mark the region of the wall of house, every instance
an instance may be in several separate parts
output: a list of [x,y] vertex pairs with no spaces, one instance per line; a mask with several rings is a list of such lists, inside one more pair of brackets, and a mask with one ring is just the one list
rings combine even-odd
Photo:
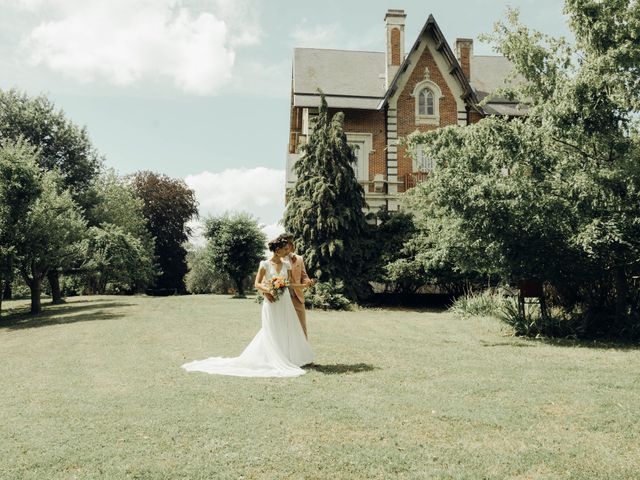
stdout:
[[475,123],[479,122],[483,117],[484,119],[484,115],[480,113],[473,110],[470,113],[470,123]]
[[[372,150],[369,155],[369,181],[373,181],[375,174],[386,174],[386,159],[385,148],[386,144],[385,131],[385,120],[383,111],[352,109],[329,109],[329,114],[332,115],[339,111],[343,111],[345,115],[345,121],[344,128],[345,132],[358,133],[372,133]],[[370,184],[370,192],[374,187]]]
[[[458,124],[458,103],[444,77],[429,48],[425,48],[420,56],[407,81],[397,98],[398,137],[402,138],[418,130],[424,132],[436,129],[445,126]],[[439,125],[424,124],[416,125],[414,90],[417,84],[425,80],[425,71],[428,67],[430,80],[438,85],[442,92],[442,96],[439,101],[439,113],[440,121]],[[413,160],[404,147],[398,145],[398,177],[400,181],[406,175],[413,172]],[[404,191],[404,187],[399,184],[399,191]]]
[[293,106],[293,99],[291,100],[290,115],[290,131],[288,147],[288,153],[296,153],[297,141],[302,129],[302,108]]

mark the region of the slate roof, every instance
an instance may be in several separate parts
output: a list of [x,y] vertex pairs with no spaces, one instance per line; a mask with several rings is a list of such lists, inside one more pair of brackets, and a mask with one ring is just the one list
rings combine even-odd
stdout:
[[[385,75],[385,52],[359,51],[306,48],[294,48],[293,85],[294,105],[302,107],[317,107],[319,103],[317,88],[322,88],[330,108],[378,109],[388,92],[384,89]],[[471,78],[470,85],[477,100],[481,101],[490,93],[505,85],[505,81],[513,67],[504,56],[473,56],[471,60]],[[495,97],[484,107],[485,113],[503,115],[520,115],[524,112],[516,108],[516,103],[503,98]]]
[[317,89],[321,88],[325,95],[329,107],[375,109],[384,96],[385,53],[381,52],[372,52],[302,48],[294,49],[293,78],[294,106],[317,107],[319,103]]

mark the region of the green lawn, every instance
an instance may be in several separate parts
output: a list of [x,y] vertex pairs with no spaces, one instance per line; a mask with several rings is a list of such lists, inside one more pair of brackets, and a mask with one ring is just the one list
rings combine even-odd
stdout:
[[35,318],[19,314],[27,301],[5,302],[0,328],[0,360],[2,371],[0,397],[0,479],[29,479],[287,479],[640,479],[640,350],[552,344],[506,336],[497,320],[484,318],[460,320],[447,313],[394,310],[364,310],[336,313],[312,311],[308,313],[309,333],[318,365],[299,378],[273,379],[238,378],[186,372],[179,367],[184,362],[213,355],[236,356],[260,328],[260,306],[250,300],[235,300],[220,296],[157,297],[74,297],[63,306],[44,305],[44,312]]

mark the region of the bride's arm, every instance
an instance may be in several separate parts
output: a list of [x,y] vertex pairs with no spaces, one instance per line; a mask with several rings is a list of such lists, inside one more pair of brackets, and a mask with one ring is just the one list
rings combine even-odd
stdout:
[[262,284],[266,271],[264,267],[260,266],[260,267],[257,273],[254,283],[254,287],[259,291],[264,294],[269,294],[269,290]]
[[266,272],[265,268],[261,265],[259,269],[254,282],[254,286],[268,301],[274,303],[275,299],[269,291],[262,283]]

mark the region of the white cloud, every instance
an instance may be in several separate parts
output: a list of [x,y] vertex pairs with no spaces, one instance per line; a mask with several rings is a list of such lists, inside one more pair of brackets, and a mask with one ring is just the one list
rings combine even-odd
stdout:
[[259,216],[266,216],[270,219],[278,217],[282,213],[284,206],[285,182],[285,171],[263,167],[247,168],[227,169],[221,172],[214,173],[207,171],[194,175],[190,175],[185,178],[186,183],[193,188],[200,203],[200,215],[218,215],[227,211],[238,210],[262,214]]
[[210,0],[212,9],[229,25],[231,34],[230,37],[230,43],[234,46],[248,46],[260,44],[263,34],[262,28],[259,22],[258,14],[259,10],[257,5],[253,1],[247,0]]
[[200,95],[214,94],[231,81],[237,47],[258,44],[262,35],[255,12],[247,0],[210,0],[197,3],[193,0],[111,0],[107,2],[100,0],[14,0],[21,8],[33,12],[46,13],[45,19],[29,32],[22,43],[32,65],[42,65],[84,83],[101,81],[120,86],[127,86],[146,80],[170,82],[184,92]]
[[199,204],[199,211],[201,219],[190,224],[194,230],[193,243],[201,246],[203,242],[201,227],[204,217],[240,211],[249,213],[256,217],[263,226],[263,230],[269,239],[273,238],[284,230],[278,223],[284,213],[285,183],[285,171],[260,167],[255,168],[247,168],[229,169],[214,173],[206,171],[195,175],[190,175],[185,178],[187,185],[194,190]]

